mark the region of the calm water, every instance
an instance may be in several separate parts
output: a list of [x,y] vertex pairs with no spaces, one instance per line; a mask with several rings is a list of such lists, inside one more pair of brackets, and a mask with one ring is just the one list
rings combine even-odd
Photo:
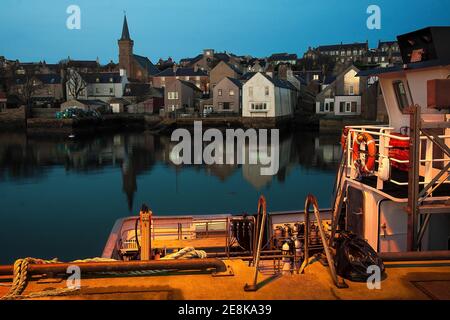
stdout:
[[115,220],[123,216],[136,215],[142,203],[146,203],[158,215],[232,213],[255,212],[258,196],[264,193],[270,211],[302,209],[306,195],[311,192],[317,196],[321,207],[329,207],[335,171],[340,154],[339,137],[305,133],[290,134],[280,138],[280,170],[276,176],[260,176],[259,166],[174,166],[168,158],[172,145],[168,136],[156,136],[145,133],[127,133],[125,134],[103,135],[90,139],[59,139],[31,138],[21,134],[0,134],[0,244],[0,263],[10,263],[19,257],[58,258],[62,260],[99,256]]

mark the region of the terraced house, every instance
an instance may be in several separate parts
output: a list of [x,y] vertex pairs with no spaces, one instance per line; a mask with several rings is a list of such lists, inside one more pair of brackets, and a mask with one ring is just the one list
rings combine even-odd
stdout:
[[177,80],[180,80],[192,83],[194,85],[200,90],[201,90],[204,95],[208,95],[210,90],[209,77],[207,73],[197,67],[192,68],[184,67],[178,67],[175,65],[171,68],[169,68],[159,73],[153,77],[153,86],[157,88],[164,88]]

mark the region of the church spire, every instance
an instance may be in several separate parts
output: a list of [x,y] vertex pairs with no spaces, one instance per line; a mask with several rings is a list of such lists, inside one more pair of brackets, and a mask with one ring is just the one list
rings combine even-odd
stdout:
[[123,26],[122,35],[120,40],[131,40],[129,32],[127,20],[126,15],[124,15],[124,19]]

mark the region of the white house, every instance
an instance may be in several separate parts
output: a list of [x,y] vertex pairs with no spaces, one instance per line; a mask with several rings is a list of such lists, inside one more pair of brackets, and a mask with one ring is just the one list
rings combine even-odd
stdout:
[[292,92],[297,89],[290,83],[284,80],[273,78],[265,74],[258,72],[251,77],[243,86],[242,117],[268,117],[272,118],[283,117],[292,117],[294,112],[295,103]]
[[316,96],[316,114],[331,114],[339,116],[352,116],[361,114],[362,95],[364,94],[364,83],[357,75],[359,69],[352,65],[340,74],[329,83],[325,83],[322,87],[323,91]]
[[129,82],[126,75],[125,70],[121,70],[120,73],[116,72],[86,73],[79,73],[71,69],[68,74],[68,80],[66,84],[67,100],[75,99],[94,100],[100,100],[108,103],[111,99],[123,97],[125,85]]

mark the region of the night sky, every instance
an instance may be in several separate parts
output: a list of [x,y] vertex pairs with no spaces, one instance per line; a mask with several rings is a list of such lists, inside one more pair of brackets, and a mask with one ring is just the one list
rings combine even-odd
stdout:
[[[176,59],[198,55],[203,48],[213,48],[219,51],[226,51],[241,55],[249,54],[261,57],[277,52],[289,52],[301,54],[310,46],[349,42],[362,42],[369,40],[371,47],[376,46],[378,40],[394,40],[396,35],[431,25],[450,25],[450,0],[369,0],[309,0],[229,0],[225,1],[211,0],[126,0],[2,0],[0,4],[0,54],[9,59],[19,59],[23,62],[45,60],[49,63],[54,63],[69,56],[73,59],[99,59],[103,63],[118,59],[117,39],[120,38],[124,9],[127,13],[131,36],[135,42],[135,53],[147,56],[155,62],[161,57],[166,58],[170,56]],[[369,30],[366,26],[368,5],[380,5],[382,16],[382,30]],[[81,8],[81,30],[70,30],[66,27],[67,7],[74,4]]]

